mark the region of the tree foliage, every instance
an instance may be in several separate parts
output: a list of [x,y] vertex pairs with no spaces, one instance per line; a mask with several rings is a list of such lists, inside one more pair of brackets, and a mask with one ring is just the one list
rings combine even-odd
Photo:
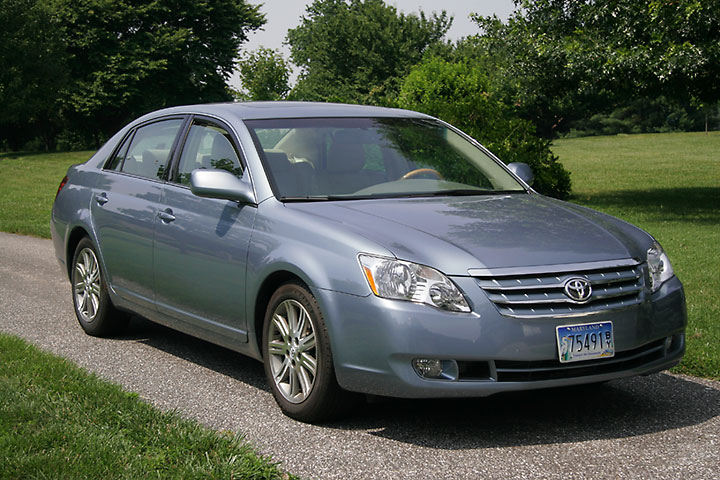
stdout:
[[466,60],[450,62],[432,55],[413,69],[403,83],[398,102],[401,107],[420,111],[440,118],[463,129],[467,133],[478,140],[505,162],[525,162],[532,167],[536,178],[534,186],[539,192],[559,198],[567,198],[570,191],[570,176],[549,150],[549,141],[538,138],[534,133],[534,126],[526,120],[520,119],[510,106],[506,104],[492,91],[490,78],[485,70]]
[[[188,1],[180,0],[2,0],[1,26],[2,52],[0,94],[3,108],[24,102],[12,124],[32,124],[45,129],[44,133],[53,136],[56,132],[44,125],[69,125],[74,136],[92,136],[98,141],[137,115],[165,106],[232,99],[225,83],[233,70],[240,44],[247,40],[247,34],[265,23],[258,6],[239,0]],[[36,108],[29,105],[33,100],[40,105]]]
[[225,84],[233,70],[240,44],[247,40],[247,33],[262,26],[264,20],[257,7],[238,0],[216,0],[209,2],[178,0],[141,0],[127,3],[120,0],[54,0],[63,29],[64,42],[70,57],[68,65],[73,80],[64,94],[65,111],[75,122],[98,127],[104,133],[112,132],[135,115],[161,107],[180,104],[220,101],[232,99]]
[[240,98],[251,100],[281,100],[285,98],[290,89],[289,85],[290,69],[282,54],[277,51],[265,48],[261,48],[243,55],[239,64],[239,70],[243,88]]
[[287,40],[291,48],[291,60],[303,70],[291,97],[296,99],[320,101],[337,101],[353,103],[382,103],[396,94],[400,81],[421,58],[428,47],[441,41],[453,21],[444,12],[433,14],[428,18],[422,11],[419,15],[398,13],[395,7],[386,5],[382,0],[315,0],[308,8],[298,27],[288,31]]
[[616,0],[601,2],[593,0],[517,0],[518,8],[505,25],[493,17],[475,18],[482,31],[480,43],[488,51],[504,51],[504,61],[499,61],[497,67],[503,71],[505,89],[510,99],[521,106],[524,116],[536,123],[543,135],[550,136],[555,132],[567,130],[573,121],[594,113],[609,111],[636,98],[654,98],[661,95],[681,101],[688,105],[692,102],[717,103],[720,86],[716,80],[720,71],[720,0]]
[[58,108],[57,101],[61,87],[68,81],[67,56],[62,45],[57,22],[49,5],[33,0],[0,0],[0,104],[2,111],[0,118],[0,138],[5,138],[13,149],[18,148],[40,131],[47,147],[52,147],[52,137],[60,127],[53,113]]

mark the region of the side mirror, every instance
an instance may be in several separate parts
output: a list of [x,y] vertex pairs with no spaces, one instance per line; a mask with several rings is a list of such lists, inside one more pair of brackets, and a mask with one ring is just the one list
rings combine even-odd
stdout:
[[217,169],[197,169],[191,172],[190,183],[192,193],[200,197],[204,197],[237,201],[247,204],[256,204],[254,193],[250,184],[242,181],[233,174],[225,170]]
[[507,165],[508,169],[511,171],[521,179],[528,185],[532,185],[534,179],[534,175],[531,168],[528,164],[520,162],[514,162]]

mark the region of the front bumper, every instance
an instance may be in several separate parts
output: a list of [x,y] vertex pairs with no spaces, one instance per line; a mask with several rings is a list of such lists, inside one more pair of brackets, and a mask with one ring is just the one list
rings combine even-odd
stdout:
[[[521,319],[502,316],[470,277],[452,278],[465,293],[474,312],[468,314],[452,313],[413,303],[382,299],[374,296],[360,297],[327,290],[312,289],[323,310],[330,336],[338,383],[347,390],[385,396],[415,398],[488,396],[495,393],[597,382],[637,375],[644,375],[667,369],[679,362],[685,350],[684,332],[686,321],[685,299],[681,283],[675,278],[668,281],[652,297],[648,294],[641,305],[582,317]],[[604,321],[613,321],[616,354],[614,358],[564,364],[558,362],[555,326]],[[422,378],[412,368],[412,359],[434,358],[459,364],[459,376],[451,380]]]

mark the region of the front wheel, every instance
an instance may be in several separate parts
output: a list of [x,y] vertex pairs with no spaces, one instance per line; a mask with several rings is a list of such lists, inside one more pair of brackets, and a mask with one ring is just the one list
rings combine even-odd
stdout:
[[282,285],[272,296],[266,312],[263,331],[263,354],[266,376],[276,401],[286,415],[304,422],[316,422],[337,417],[346,412],[354,395],[341,389],[336,380],[328,335],[322,314],[316,300],[305,286],[293,282]]
[[86,236],[78,244],[73,257],[72,270],[72,286],[73,302],[76,316],[82,328],[87,334],[95,336],[106,336],[120,331],[127,325],[127,315],[116,310],[110,300],[107,289],[93,243]]

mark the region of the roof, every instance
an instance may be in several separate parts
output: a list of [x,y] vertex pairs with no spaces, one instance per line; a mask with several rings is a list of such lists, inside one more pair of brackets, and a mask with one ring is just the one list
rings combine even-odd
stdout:
[[149,117],[172,114],[188,114],[192,113],[214,115],[226,118],[233,117],[240,120],[261,119],[290,118],[319,117],[395,117],[418,118],[431,118],[424,114],[407,110],[381,107],[332,103],[279,101],[275,102],[240,102],[205,104],[192,105],[173,107],[157,111],[147,115]]

